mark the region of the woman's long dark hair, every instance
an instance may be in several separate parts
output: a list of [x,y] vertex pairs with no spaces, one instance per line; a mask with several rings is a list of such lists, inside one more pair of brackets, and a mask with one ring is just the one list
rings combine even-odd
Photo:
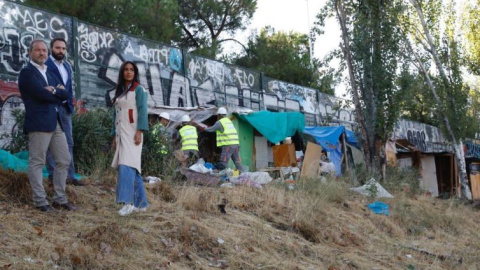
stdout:
[[125,61],[120,67],[117,84],[114,98],[113,99],[112,103],[115,103],[116,99],[124,93],[130,89],[124,89],[125,83],[124,75],[123,74],[125,67],[127,64],[131,64],[133,66],[134,70],[134,78],[132,84],[132,86],[134,82],[140,83],[139,78],[139,73],[138,68],[135,63],[134,63],[130,61]]

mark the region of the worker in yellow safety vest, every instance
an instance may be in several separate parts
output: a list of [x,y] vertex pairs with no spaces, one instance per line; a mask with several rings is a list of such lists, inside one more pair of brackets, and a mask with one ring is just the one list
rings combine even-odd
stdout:
[[198,136],[196,127],[189,124],[191,118],[187,115],[183,115],[181,118],[181,127],[179,130],[179,135],[181,142],[181,151],[183,152],[184,160],[181,160],[183,165],[188,166],[196,162],[199,156],[198,154],[199,150],[198,145]]
[[160,122],[155,123],[152,127],[152,133],[154,137],[154,143],[155,147],[159,150],[162,155],[168,155],[168,145],[174,143],[176,130],[170,127],[170,115],[166,112],[162,112],[158,117]]
[[227,167],[230,157],[233,161],[237,170],[243,171],[243,169],[239,153],[239,139],[237,131],[235,127],[230,119],[226,117],[227,111],[224,107],[220,107],[217,111],[217,120],[213,126],[204,129],[204,131],[211,132],[216,132],[217,147],[220,147],[222,150],[220,160],[220,164],[223,168],[218,169],[224,169]]

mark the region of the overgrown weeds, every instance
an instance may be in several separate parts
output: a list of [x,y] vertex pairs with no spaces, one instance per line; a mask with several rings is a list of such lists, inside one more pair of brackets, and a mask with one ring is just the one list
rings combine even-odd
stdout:
[[423,192],[421,188],[421,180],[417,169],[413,168],[403,168],[393,167],[387,166],[387,179],[381,184],[389,191],[395,193],[402,193],[406,194],[410,196],[415,196],[420,194]]
[[15,123],[11,130],[8,131],[0,136],[0,139],[9,139],[9,143],[3,146],[2,145],[2,149],[12,153],[17,153],[28,149],[28,138],[23,132],[23,128],[25,116],[25,110],[16,109],[12,111],[12,115],[14,119]]
[[74,146],[74,156],[75,164],[77,168],[77,172],[88,175],[91,175],[95,172],[101,172],[106,170],[109,166],[113,156],[112,143],[112,138],[111,134],[112,130],[112,114],[111,110],[106,110],[101,108],[97,108],[83,114],[74,114],[72,118]]

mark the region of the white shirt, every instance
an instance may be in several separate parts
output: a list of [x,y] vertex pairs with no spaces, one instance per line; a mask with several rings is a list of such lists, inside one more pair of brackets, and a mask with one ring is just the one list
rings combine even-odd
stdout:
[[63,60],[61,61],[56,60],[52,55],[48,56],[50,57],[57,67],[61,75],[63,82],[64,86],[66,86],[68,79],[68,72],[64,65],[64,61]]
[[30,60],[30,63],[39,70],[42,75],[47,83],[48,84],[49,84],[46,73],[47,72],[47,68],[49,68],[45,65],[43,65],[43,67],[34,62],[35,61]]

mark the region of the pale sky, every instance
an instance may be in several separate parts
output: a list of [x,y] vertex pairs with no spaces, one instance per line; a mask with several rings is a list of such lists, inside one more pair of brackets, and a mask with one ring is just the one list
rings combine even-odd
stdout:
[[[277,31],[289,32],[291,31],[308,34],[310,28],[313,27],[316,16],[327,0],[257,0],[257,9],[252,20],[250,25],[246,31],[237,34],[235,38],[245,44],[252,30],[259,30],[268,25],[272,26]],[[314,46],[314,58],[322,59],[329,52],[338,47],[340,40],[340,32],[338,24],[334,19],[329,19],[326,24],[325,29],[325,33],[321,36],[316,36],[316,40]],[[345,91],[345,86],[339,86],[336,90],[336,96],[341,96]]]
[[[313,25],[316,16],[327,0],[257,0],[257,10],[250,25],[249,29],[260,29],[267,25],[273,26],[276,31],[293,31],[308,34],[309,30]],[[340,39],[338,26],[333,19],[327,22],[325,34],[317,38],[314,48],[315,58],[322,58],[329,51],[338,46]]]
[[[245,44],[252,30],[255,29],[259,30],[265,26],[270,25],[277,31],[283,31],[287,32],[292,31],[308,34],[309,30],[313,25],[317,15],[327,0],[257,0],[257,9],[252,20],[250,25],[247,30],[242,33],[239,33],[234,37]],[[316,36],[316,40],[314,46],[314,58],[322,59],[328,53],[339,46],[341,40],[338,22],[333,18],[329,18],[324,29],[325,33],[320,36]],[[346,91],[346,85],[342,83],[335,88],[335,96],[342,98]],[[458,16],[461,9],[467,0],[455,0]],[[331,61],[334,67],[338,66],[338,61]],[[348,96],[344,98],[351,99]],[[450,0],[443,0],[447,2]]]

